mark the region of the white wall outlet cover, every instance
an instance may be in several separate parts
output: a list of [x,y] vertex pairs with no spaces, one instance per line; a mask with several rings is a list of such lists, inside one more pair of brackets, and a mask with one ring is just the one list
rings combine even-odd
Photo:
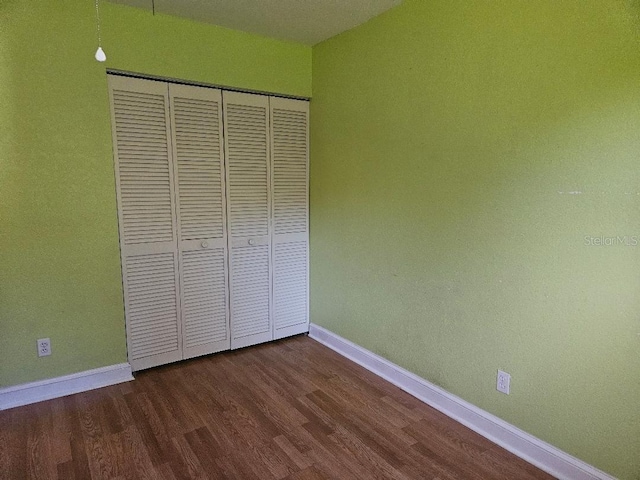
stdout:
[[38,339],[37,342],[37,347],[38,355],[39,357],[51,355],[51,345],[50,340],[49,338],[46,338],[42,339]]
[[510,391],[510,378],[511,380],[510,374],[500,370],[498,370],[497,377],[497,385],[496,387],[499,392],[509,395]]

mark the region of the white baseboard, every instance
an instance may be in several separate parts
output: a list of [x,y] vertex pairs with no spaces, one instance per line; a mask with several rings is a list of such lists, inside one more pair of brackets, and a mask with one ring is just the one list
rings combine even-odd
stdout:
[[616,480],[612,476],[586,463],[533,436],[406,370],[318,325],[311,324],[309,333],[310,337],[388,381],[427,404],[544,471],[562,480]]
[[0,389],[0,411],[11,408],[69,395],[103,387],[133,380],[131,367],[128,363],[124,363],[81,372],[73,374],[40,381],[23,384]]

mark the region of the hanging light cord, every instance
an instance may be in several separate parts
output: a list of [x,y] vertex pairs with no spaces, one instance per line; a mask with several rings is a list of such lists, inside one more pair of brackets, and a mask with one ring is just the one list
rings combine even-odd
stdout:
[[99,0],[95,0],[96,18],[97,30],[97,34],[98,46],[101,47],[101,35],[100,24],[99,5],[98,7]]
[[94,57],[98,62],[102,62],[106,61],[106,56],[101,46],[101,34],[99,8],[99,0],[95,0],[96,18],[97,36],[98,44],[98,48],[94,56]]

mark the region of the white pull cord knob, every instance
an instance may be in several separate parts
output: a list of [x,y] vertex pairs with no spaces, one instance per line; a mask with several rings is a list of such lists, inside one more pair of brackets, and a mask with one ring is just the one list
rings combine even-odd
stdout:
[[100,62],[102,62],[106,61],[106,55],[102,48],[100,47],[99,47],[96,52],[95,55],[95,59]]

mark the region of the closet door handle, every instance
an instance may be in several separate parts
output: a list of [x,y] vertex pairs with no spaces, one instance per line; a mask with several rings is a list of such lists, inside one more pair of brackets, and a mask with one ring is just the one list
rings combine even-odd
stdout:
[[209,244],[208,246],[208,242],[204,241],[202,241],[201,244],[202,248],[208,248]]
[[255,243],[256,242],[252,239],[249,239],[248,242],[249,245],[254,245]]

